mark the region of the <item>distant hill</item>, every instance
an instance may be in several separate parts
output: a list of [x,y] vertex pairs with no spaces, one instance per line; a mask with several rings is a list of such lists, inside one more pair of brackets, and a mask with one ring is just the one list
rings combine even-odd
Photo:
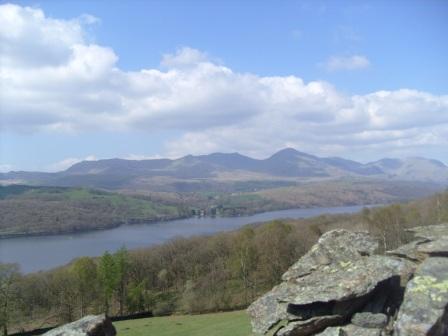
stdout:
[[39,187],[20,185],[11,185],[9,186],[0,186],[0,238],[13,236],[70,233],[93,230],[111,228],[127,223],[145,222],[159,220],[165,220],[178,218],[189,215],[176,206],[153,201],[146,197],[138,197],[83,188],[51,187]]
[[54,173],[26,172],[12,172],[0,174],[0,184],[21,183],[40,185],[69,186],[82,186],[109,189],[128,189],[133,190],[142,189],[162,191],[179,191],[212,190],[233,191],[228,185],[237,181],[252,181],[255,189],[260,181],[279,181],[293,185],[297,182],[347,178],[362,178],[427,182],[448,184],[448,167],[439,161],[423,158],[394,159],[388,158],[365,164],[337,157],[320,157],[301,152],[291,148],[286,148],[265,159],[255,159],[236,153],[217,153],[196,156],[190,155],[177,159],[132,160],[118,159],[110,159],[94,161],[84,161],[73,165],[65,171]]

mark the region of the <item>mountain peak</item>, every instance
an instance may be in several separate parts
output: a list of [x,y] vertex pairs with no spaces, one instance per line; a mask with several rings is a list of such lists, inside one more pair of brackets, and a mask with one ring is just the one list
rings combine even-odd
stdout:
[[303,157],[312,158],[316,158],[318,157],[302,152],[301,152],[293,148],[287,148],[283,149],[273,154],[269,159],[274,159],[272,158],[281,159],[296,158],[300,156]]

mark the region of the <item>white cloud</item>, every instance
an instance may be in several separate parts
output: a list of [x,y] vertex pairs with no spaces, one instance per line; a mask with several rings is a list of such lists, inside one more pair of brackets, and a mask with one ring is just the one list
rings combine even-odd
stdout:
[[13,170],[13,165],[7,164],[0,164],[0,173],[8,172]]
[[[0,44],[5,47],[1,57],[0,80],[2,87],[0,94],[0,129],[19,132],[82,132],[86,130],[106,130],[127,132],[161,130],[173,130],[183,135],[166,144],[166,155],[172,156],[217,151],[238,151],[260,157],[286,146],[291,146],[318,154],[340,154],[373,151],[382,152],[427,146],[446,148],[448,136],[448,96],[406,89],[350,96],[342,93],[329,83],[322,81],[305,82],[297,76],[279,76],[263,77],[255,74],[236,72],[200,51],[186,47],[163,56],[160,68],[128,72],[117,67],[118,57],[111,48],[87,42],[84,24],[96,21],[91,19],[59,20],[46,17],[42,10],[3,4],[0,8]],[[363,56],[355,55],[344,58],[330,58],[329,69],[356,69],[368,66],[370,62]],[[54,165],[53,170],[63,169],[79,159],[72,157]]]
[[188,47],[184,47],[177,50],[176,54],[167,54],[163,55],[162,60],[160,64],[168,68],[181,68],[186,66],[189,67],[193,65],[197,65],[201,63],[205,63],[209,61],[209,56],[205,53],[195,49]]
[[158,155],[160,154],[153,155],[135,154],[130,154],[126,156],[125,155],[124,159],[131,160],[145,160],[162,159],[167,158],[166,156]]
[[366,56],[360,55],[354,55],[350,56],[332,56],[323,64],[325,68],[329,71],[350,70],[357,70],[366,68],[370,66],[370,62]]

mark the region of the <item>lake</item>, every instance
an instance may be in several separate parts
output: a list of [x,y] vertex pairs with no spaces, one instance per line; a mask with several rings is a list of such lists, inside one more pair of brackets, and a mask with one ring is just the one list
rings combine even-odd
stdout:
[[65,264],[77,257],[84,256],[100,256],[107,250],[112,252],[124,246],[129,249],[144,247],[160,244],[177,237],[187,237],[195,235],[209,234],[236,229],[246,224],[266,221],[283,218],[306,218],[324,214],[351,213],[360,211],[364,206],[349,206],[347,207],[339,207],[281,210],[240,217],[191,218],[142,224],[125,225],[112,229],[82,233],[46,236],[25,237],[5,239],[0,240],[0,262],[11,262],[18,263],[24,273],[48,269]]

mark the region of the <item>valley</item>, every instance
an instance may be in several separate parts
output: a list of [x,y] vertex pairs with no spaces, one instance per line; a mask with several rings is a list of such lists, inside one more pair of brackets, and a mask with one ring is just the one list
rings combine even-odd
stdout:
[[445,189],[448,184],[448,167],[439,161],[417,158],[403,160],[385,159],[366,164],[340,158],[322,158],[289,148],[278,152],[266,159],[260,160],[234,153],[228,154],[219,153],[197,156],[189,155],[179,159],[133,160],[116,159],[80,162],[63,171],[54,173],[32,172],[12,172],[0,174],[0,238],[27,235],[63,234],[113,228],[125,224],[159,221],[188,217],[239,216],[285,209],[328,207],[394,203],[425,197]]

